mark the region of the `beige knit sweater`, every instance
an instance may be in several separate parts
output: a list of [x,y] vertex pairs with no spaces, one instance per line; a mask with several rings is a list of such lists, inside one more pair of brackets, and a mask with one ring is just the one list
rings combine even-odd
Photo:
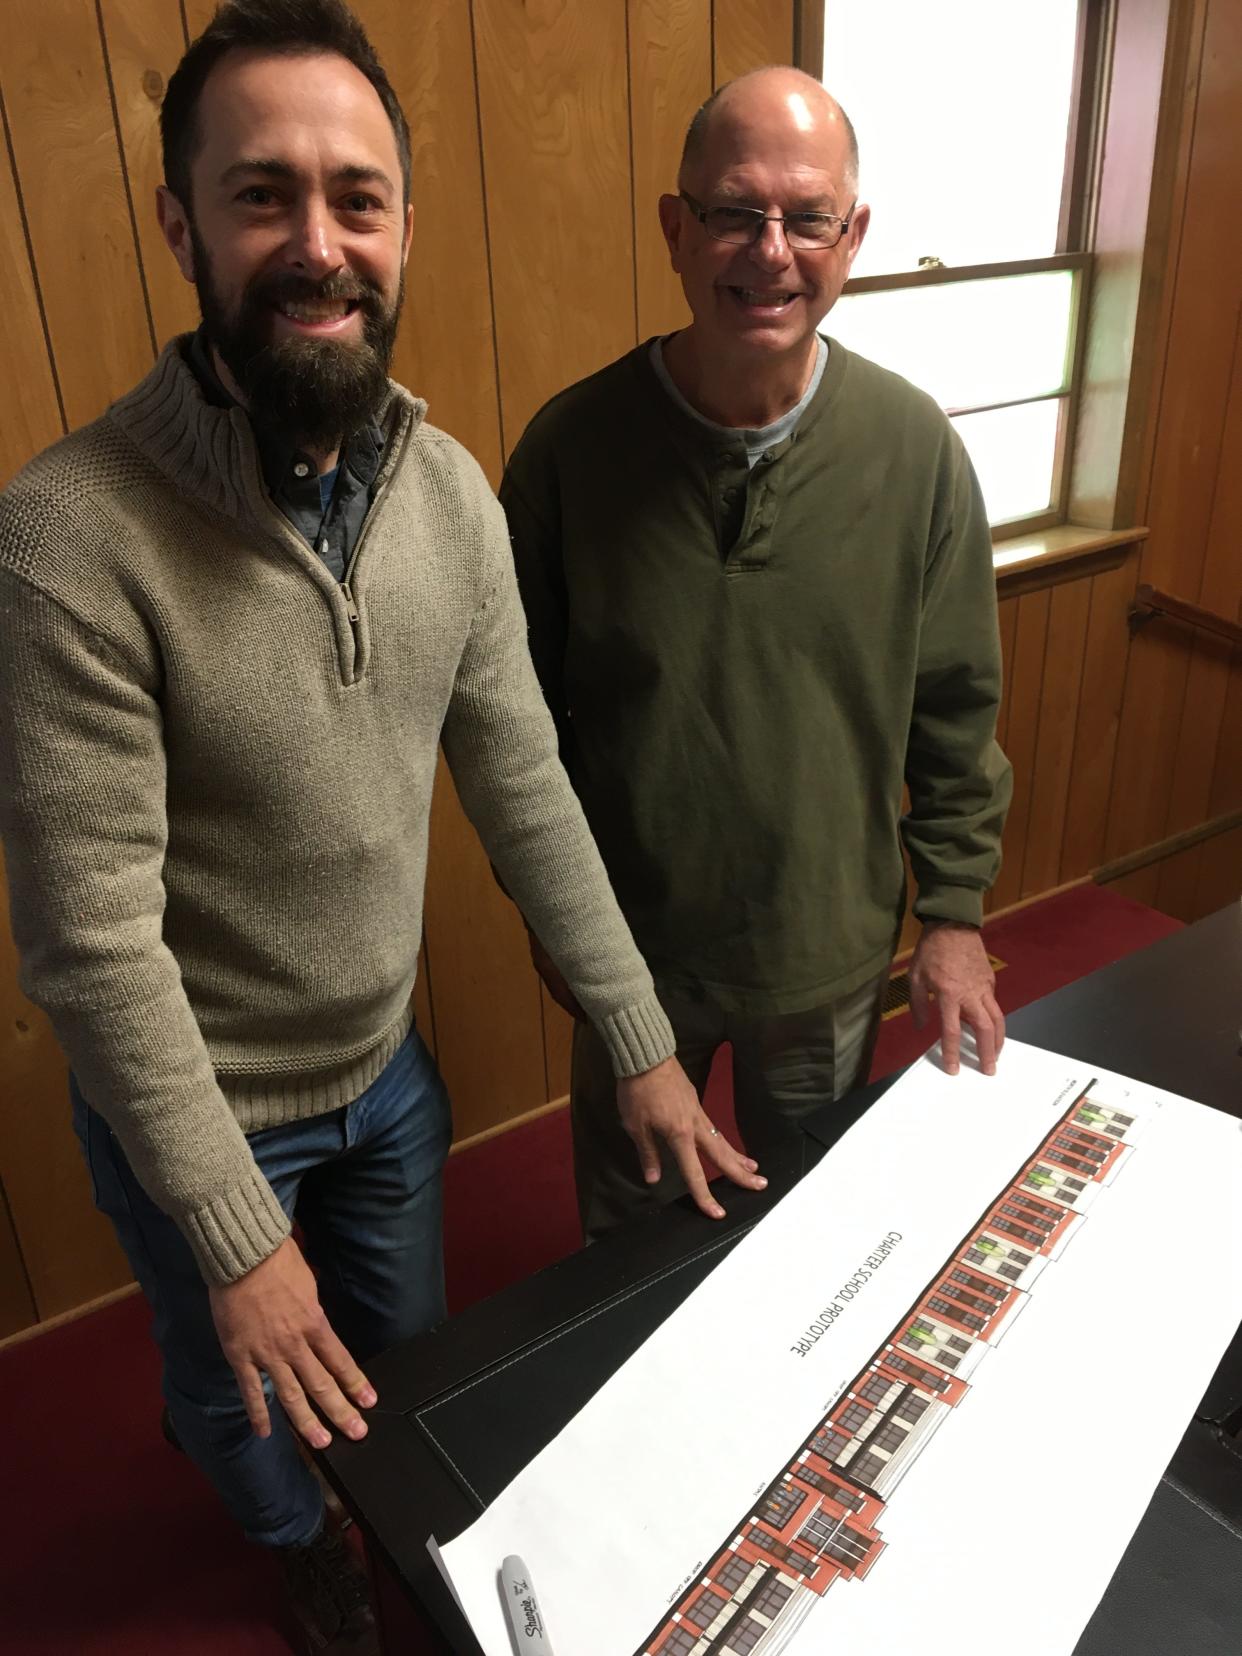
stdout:
[[442,741],[461,800],[497,870],[607,1041],[619,1075],[644,1071],[673,1052],[673,1038],[556,755],[556,737],[532,671],[502,515],[477,465],[455,441],[421,421],[425,407],[396,386],[384,415],[392,439],[345,590],[267,497],[247,416],[205,404],[178,340],[165,350],[150,376],[100,419],[37,457],[0,496],[0,815],[24,990],[47,1011],[87,1098],[111,1124],[149,1195],[182,1227],[209,1282],[233,1281],[273,1251],[290,1228],[243,1134],[345,1105],[378,1075],[408,1029],[421,926],[429,814],[438,743]]

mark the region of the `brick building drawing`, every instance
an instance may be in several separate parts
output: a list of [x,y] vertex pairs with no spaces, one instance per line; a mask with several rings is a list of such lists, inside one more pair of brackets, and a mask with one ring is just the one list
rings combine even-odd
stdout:
[[1142,1122],[1127,1110],[1125,1095],[1102,1089],[1094,1079],[1081,1090],[1033,1155],[991,1202],[893,1331],[717,1550],[706,1567],[659,1622],[634,1656],[773,1656],[786,1648],[816,1603],[841,1578],[864,1580],[885,1550],[878,1525],[888,1502],[928,1441],[970,1392],[979,1366],[1026,1306],[1042,1269],[1070,1242],[1095,1197],[1115,1176],[1141,1130]]

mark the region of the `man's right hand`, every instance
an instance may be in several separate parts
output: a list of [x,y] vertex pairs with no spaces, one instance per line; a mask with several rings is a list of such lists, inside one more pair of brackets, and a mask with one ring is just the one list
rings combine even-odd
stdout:
[[209,1289],[212,1313],[223,1351],[236,1375],[253,1431],[260,1437],[270,1436],[271,1426],[261,1377],[266,1371],[292,1425],[312,1448],[324,1449],[332,1438],[311,1407],[312,1402],[344,1435],[356,1440],[366,1435],[367,1428],[357,1409],[374,1405],[376,1393],[332,1329],[320,1305],[314,1277],[294,1239],[288,1237],[270,1256],[234,1283]]
[[704,1214],[713,1219],[723,1218],[726,1212],[712,1194],[699,1159],[700,1153],[737,1185],[754,1190],[766,1189],[767,1179],[759,1174],[757,1162],[740,1154],[712,1124],[701,1107],[697,1094],[676,1058],[669,1058],[650,1070],[616,1082],[621,1123],[635,1144],[646,1183],[655,1184],[661,1177],[660,1142],[665,1145],[675,1161],[695,1203]]
[[528,929],[528,939],[532,963],[553,1000],[575,1020],[585,1023],[586,1015],[561,972],[534,933]]

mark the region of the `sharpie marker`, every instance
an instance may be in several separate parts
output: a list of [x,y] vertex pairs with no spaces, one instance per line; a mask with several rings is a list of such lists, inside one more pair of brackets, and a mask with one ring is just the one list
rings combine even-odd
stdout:
[[515,1651],[537,1656],[553,1656],[552,1647],[529,1573],[522,1559],[515,1554],[504,1558],[501,1568],[501,1582]]

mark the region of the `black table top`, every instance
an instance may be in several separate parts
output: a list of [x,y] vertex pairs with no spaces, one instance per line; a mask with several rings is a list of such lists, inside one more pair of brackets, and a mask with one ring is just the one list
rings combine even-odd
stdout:
[[[462,1531],[712,1269],[895,1078],[887,1078],[815,1114],[801,1152],[765,1169],[771,1183],[765,1193],[730,1192],[728,1219],[710,1226],[690,1206],[677,1203],[470,1309],[439,1328],[395,1348],[367,1366],[383,1402],[369,1414],[370,1432],[361,1445],[338,1439],[320,1460],[384,1566],[440,1628],[452,1652],[474,1653],[476,1645],[425,1549],[429,1533],[444,1543]],[[1242,1422],[1242,1332],[1225,1357],[1075,1656],[1235,1656],[1242,1647],[1242,1451],[1233,1433]],[[1227,909],[1066,987],[1008,1017],[1009,1033],[1242,1116],[1242,904]]]

